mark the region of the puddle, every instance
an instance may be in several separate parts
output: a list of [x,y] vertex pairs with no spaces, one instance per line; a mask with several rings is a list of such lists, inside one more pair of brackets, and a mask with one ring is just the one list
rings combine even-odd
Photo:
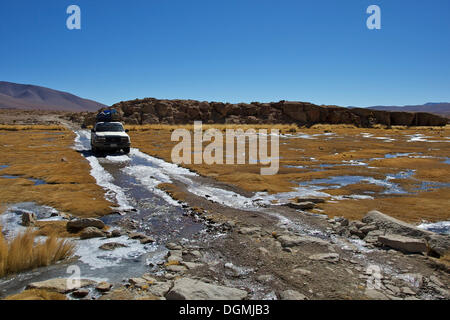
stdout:
[[402,189],[398,184],[388,181],[394,179],[406,178],[413,174],[413,173],[402,172],[396,175],[387,176],[385,180],[376,179],[372,177],[360,176],[353,176],[349,175],[328,177],[330,178],[315,179],[305,182],[301,182],[300,185],[302,187],[309,187],[314,190],[337,189],[350,185],[354,184],[363,183],[367,183],[382,186],[385,188],[384,194],[403,194],[407,192]]
[[[26,179],[33,182],[34,182],[35,187],[37,185],[41,185],[46,184],[46,181],[41,179],[29,178],[24,178]],[[4,175],[3,175],[0,177],[0,178],[9,179],[14,179],[23,178],[23,176]]]

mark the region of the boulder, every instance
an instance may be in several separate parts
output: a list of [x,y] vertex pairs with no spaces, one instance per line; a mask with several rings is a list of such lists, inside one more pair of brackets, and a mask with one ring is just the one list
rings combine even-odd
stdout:
[[313,202],[309,202],[308,200],[308,202],[290,203],[287,204],[288,207],[298,210],[309,210],[314,208],[315,207],[315,203]]
[[248,295],[246,291],[238,289],[207,283],[202,281],[189,278],[182,278],[175,281],[172,289],[164,296],[169,300],[240,300],[245,299]]
[[378,211],[374,210],[366,214],[362,220],[363,222],[368,224],[375,225],[378,229],[387,231],[386,233],[419,238],[423,238],[434,234],[432,232],[420,229],[412,225],[389,216],[382,213]]
[[279,293],[279,295],[281,300],[307,300],[307,297],[299,292],[294,290],[286,290]]
[[422,253],[427,252],[427,246],[424,240],[399,235],[387,234],[389,235],[379,236],[378,238],[378,242],[388,247],[407,253]]
[[68,222],[66,227],[68,231],[73,232],[77,232],[84,229],[88,227],[94,227],[99,229],[103,229],[106,225],[101,220],[93,218],[82,218],[84,219],[80,219],[72,220]]
[[429,251],[430,254],[440,257],[446,255],[448,255],[450,250],[450,237],[447,235],[442,235],[434,234],[426,237],[426,239]]
[[74,279],[64,278],[54,278],[56,279],[51,279],[44,281],[31,283],[27,285],[26,289],[36,289],[49,291],[56,292],[64,294],[78,289],[96,284],[96,282],[92,280],[86,279],[80,279],[79,286],[75,286]]
[[96,291],[97,290],[101,292],[106,292],[110,291],[111,287],[112,289],[112,284],[111,284],[107,282],[103,282],[99,283],[96,287]]
[[88,228],[84,228],[82,232],[80,234],[80,239],[84,240],[85,239],[95,238],[104,237],[105,235],[105,233],[101,230],[97,228],[93,227],[86,227]]
[[76,298],[83,298],[89,295],[90,291],[91,290],[85,289],[79,289],[74,291],[73,290],[72,296]]
[[147,290],[150,294],[152,294],[156,296],[162,297],[166,295],[168,293],[172,286],[172,283],[170,282],[155,282],[154,284],[150,286]]
[[152,243],[156,241],[152,238],[141,233],[131,233],[129,236],[130,239],[139,240],[141,243],[142,244]]

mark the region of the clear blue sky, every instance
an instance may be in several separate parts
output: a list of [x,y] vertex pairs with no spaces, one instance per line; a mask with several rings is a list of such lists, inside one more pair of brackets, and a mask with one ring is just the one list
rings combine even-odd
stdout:
[[[69,92],[107,104],[130,99],[149,97],[164,98],[183,98],[235,102],[292,100],[309,101],[319,104],[335,104],[345,106],[398,105],[450,101],[450,0],[417,1],[408,0],[277,0],[69,0],[36,1],[32,0],[1,0],[0,5],[0,80],[40,85]],[[82,11],[82,30],[69,31],[66,27],[66,8],[71,4],[78,4]],[[368,30],[366,26],[366,8],[372,4],[380,5],[382,13],[382,30]]]

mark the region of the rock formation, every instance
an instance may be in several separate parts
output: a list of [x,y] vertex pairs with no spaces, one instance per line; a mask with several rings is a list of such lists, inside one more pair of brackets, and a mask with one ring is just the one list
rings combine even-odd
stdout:
[[[304,125],[309,126],[320,123],[325,124],[351,124],[361,127],[370,127],[377,124],[385,125],[424,126],[446,126],[448,119],[435,115],[421,112],[415,113],[382,111],[359,108],[346,108],[335,106],[320,106],[309,103],[285,101],[266,103],[253,102],[249,104],[245,103],[234,104],[218,102],[210,102],[190,100],[160,100],[151,98],[116,103],[109,108],[117,109],[121,121],[127,124],[187,124],[200,119],[203,123],[240,124],[265,124],[280,123]],[[70,120],[90,125],[95,121],[95,114],[91,113],[72,114]]]

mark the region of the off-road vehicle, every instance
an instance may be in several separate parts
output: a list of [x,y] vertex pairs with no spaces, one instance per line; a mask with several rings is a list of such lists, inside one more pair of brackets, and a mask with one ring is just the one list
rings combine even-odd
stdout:
[[124,153],[128,154],[130,150],[131,143],[129,135],[127,134],[128,130],[125,130],[121,122],[97,122],[94,127],[91,131],[91,148],[93,153],[95,154],[99,152],[117,152],[122,149]]

